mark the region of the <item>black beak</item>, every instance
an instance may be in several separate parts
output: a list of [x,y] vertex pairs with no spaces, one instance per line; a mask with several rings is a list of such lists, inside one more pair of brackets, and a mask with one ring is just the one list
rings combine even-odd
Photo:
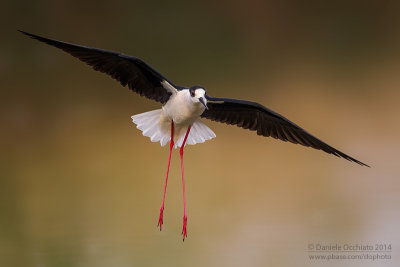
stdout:
[[206,104],[205,105],[205,101],[203,97],[200,97],[199,100],[201,103],[201,105],[202,103],[207,110],[208,110],[208,108]]

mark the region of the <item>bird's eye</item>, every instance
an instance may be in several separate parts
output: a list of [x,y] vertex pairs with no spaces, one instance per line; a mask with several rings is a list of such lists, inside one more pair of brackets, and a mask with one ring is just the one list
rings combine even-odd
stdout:
[[195,91],[194,90],[190,90],[190,94],[192,98],[193,97],[195,96]]

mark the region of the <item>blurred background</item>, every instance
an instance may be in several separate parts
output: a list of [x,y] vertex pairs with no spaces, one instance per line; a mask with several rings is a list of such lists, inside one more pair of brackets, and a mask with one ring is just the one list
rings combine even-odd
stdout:
[[[0,266],[339,266],[399,266],[400,224],[399,140],[400,30],[399,7],[396,1],[263,1],[259,0],[201,1],[17,1],[3,0],[0,4],[0,29],[2,37],[0,44]],[[161,202],[169,149],[144,137],[131,121],[130,116],[161,107],[156,103],[138,96],[104,74],[99,73],[65,53],[21,35],[18,29],[60,40],[122,52],[145,60],[176,84],[189,86],[199,84],[205,87],[211,96],[240,98],[259,102],[285,116],[336,148],[370,165],[366,168],[318,151],[269,138],[259,137],[253,132],[209,121],[204,121],[218,136],[211,141],[186,148],[185,169],[188,216],[188,238],[183,244],[181,236],[183,209],[179,154],[174,150],[166,199],[163,232],[156,228]],[[309,259],[308,244],[392,244],[391,260],[368,260],[314,261]]]

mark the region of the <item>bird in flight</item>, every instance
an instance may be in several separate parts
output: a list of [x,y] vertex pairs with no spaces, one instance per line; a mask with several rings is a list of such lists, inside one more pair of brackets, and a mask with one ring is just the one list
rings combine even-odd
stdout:
[[368,165],[336,149],[317,138],[286,118],[256,102],[227,98],[212,97],[207,94],[205,88],[199,85],[188,87],[175,85],[160,73],[141,59],[116,52],[59,41],[20,31],[22,33],[32,38],[60,49],[93,67],[94,70],[107,74],[131,90],[141,95],[158,102],[163,105],[161,109],[155,110],[132,116],[132,121],[136,124],[138,129],[153,142],[160,142],[163,147],[170,141],[169,155],[163,197],[157,226],[162,230],[164,206],[172,149],[180,147],[184,210],[182,234],[184,241],[187,236],[187,219],[185,193],[183,155],[185,144],[193,145],[197,143],[202,143],[217,136],[212,130],[199,120],[204,118],[254,131],[260,136],[271,137],[296,144],[314,148],[369,168]]

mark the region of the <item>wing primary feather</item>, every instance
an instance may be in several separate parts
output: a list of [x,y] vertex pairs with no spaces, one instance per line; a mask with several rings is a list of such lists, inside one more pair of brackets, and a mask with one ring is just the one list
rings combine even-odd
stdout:
[[369,167],[368,165],[349,156],[332,147],[309,133],[302,128],[281,115],[265,107],[258,103],[244,100],[225,98],[216,98],[206,95],[209,105],[209,110],[206,110],[201,116],[214,121],[223,122],[230,124],[235,124],[241,128],[256,131],[257,135],[268,136],[284,141],[288,141],[295,144],[300,144],[304,146],[311,147],[356,163],[360,165]]
[[172,86],[178,90],[182,88],[181,86],[177,86],[172,83],[156,70],[139,58],[133,57],[117,52],[79,45],[55,40],[43,37],[22,31],[19,30],[19,32],[39,41],[58,48],[91,66],[95,70],[107,74],[124,86],[128,85],[129,89],[139,94],[148,98],[162,103],[166,103],[173,92],[171,92],[163,86],[163,82],[166,81]]

